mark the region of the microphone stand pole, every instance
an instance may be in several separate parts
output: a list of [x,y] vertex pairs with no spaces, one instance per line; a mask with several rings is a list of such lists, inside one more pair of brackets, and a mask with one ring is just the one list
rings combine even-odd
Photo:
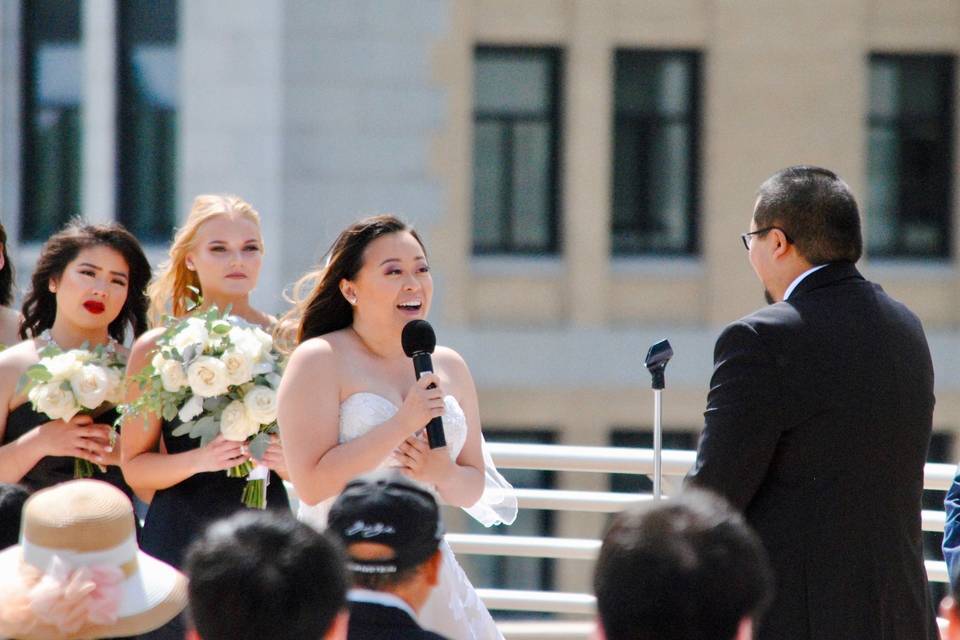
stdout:
[[673,351],[668,340],[663,340],[651,346],[645,358],[645,364],[652,377],[652,387],[654,391],[654,409],[653,442],[654,462],[653,485],[653,500],[662,500],[662,391],[665,387],[665,367],[673,355]]

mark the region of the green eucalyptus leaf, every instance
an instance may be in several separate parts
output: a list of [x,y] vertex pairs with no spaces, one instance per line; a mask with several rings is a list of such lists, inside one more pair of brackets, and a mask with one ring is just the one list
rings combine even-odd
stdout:
[[258,434],[250,441],[248,446],[251,454],[257,461],[262,461],[264,453],[269,446],[271,441],[270,436],[267,434],[262,432]]
[[182,424],[176,428],[172,431],[172,435],[177,436],[189,435],[193,436],[192,431],[195,425],[195,421],[189,421]]

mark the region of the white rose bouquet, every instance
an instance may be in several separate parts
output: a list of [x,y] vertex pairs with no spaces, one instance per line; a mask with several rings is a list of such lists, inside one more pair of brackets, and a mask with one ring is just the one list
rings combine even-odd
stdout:
[[[140,414],[153,413],[168,421],[178,417],[182,424],[173,431],[173,435],[198,438],[202,447],[221,433],[228,440],[246,443],[254,460],[261,460],[274,434],[278,432],[276,420],[276,392],[282,372],[282,361],[273,349],[272,337],[258,326],[229,314],[229,307],[223,314],[214,306],[209,310],[184,319],[168,319],[166,330],[157,341],[156,353],[150,364],[132,378],[142,388],[142,394],[134,403],[123,407],[123,413]],[[241,499],[246,506],[262,509],[266,507],[266,487],[269,477],[268,469],[250,460],[227,471],[228,476],[248,478]]]
[[[20,391],[25,392],[34,410],[47,416],[51,419],[68,421],[78,414],[96,416],[123,399],[123,376],[126,363],[124,358],[111,343],[90,349],[86,343],[77,349],[63,350],[54,343],[50,343],[39,352],[40,360],[23,374],[19,384]],[[83,458],[74,458],[74,478],[88,478],[94,475],[95,465]],[[107,471],[102,465],[96,465],[103,472]]]

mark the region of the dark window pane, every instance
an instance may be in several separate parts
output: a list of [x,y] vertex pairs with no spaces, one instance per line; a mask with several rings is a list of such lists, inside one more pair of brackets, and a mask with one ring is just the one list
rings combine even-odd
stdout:
[[22,3],[23,21],[23,110],[22,183],[23,203],[21,213],[20,238],[24,241],[42,241],[54,233],[71,217],[80,213],[80,175],[81,141],[80,107],[82,90],[81,83],[80,18],[81,6],[79,1],[34,0]]
[[120,80],[118,119],[119,153],[119,178],[118,219],[143,241],[164,241],[170,237],[175,217],[176,180],[175,176],[178,91],[177,18],[177,0],[125,0],[118,3],[119,74]]
[[697,53],[618,51],[615,57],[615,107],[613,151],[613,212],[612,245],[615,254],[686,254],[695,252],[697,138],[697,99],[699,67]]
[[557,111],[559,56],[553,49],[513,49],[484,47],[476,51],[474,72],[474,94],[473,244],[475,253],[554,253],[557,248],[557,158],[558,138]]
[[474,183],[473,187],[474,207],[474,242],[479,246],[496,246],[503,233],[502,226],[504,219],[505,188],[507,183],[504,173],[505,165],[499,161],[504,156],[505,126],[493,120],[492,122],[478,122],[475,128],[474,139]]
[[553,96],[552,86],[553,78],[552,60],[548,57],[537,55],[505,55],[498,53],[487,52],[478,54],[476,64],[475,91],[475,109],[479,112],[509,116],[525,112],[534,115],[547,115],[552,108]]
[[867,244],[871,255],[901,257],[948,257],[951,252],[953,126],[954,58],[946,56],[897,56],[875,55],[870,58],[870,105],[868,147],[868,193],[866,217]]
[[552,133],[549,124],[539,122],[519,122],[513,128],[512,165],[512,175],[514,214],[512,221],[512,236],[519,247],[541,247],[550,244],[551,222],[548,218],[551,206],[550,159]]
[[[548,591],[553,588],[553,559],[499,556],[464,555],[457,557],[477,587]],[[553,513],[545,510],[521,509],[514,523],[508,527],[502,526],[486,528],[471,518],[467,528],[470,533],[527,536],[553,536]],[[495,442],[550,444],[555,443],[555,434],[548,431],[524,431],[489,429],[484,428],[486,441]],[[549,471],[510,469],[504,469],[500,471],[514,487],[552,489],[555,483],[555,474]],[[499,611],[494,616],[499,619],[514,618],[548,617],[546,613],[538,614],[529,612]]]

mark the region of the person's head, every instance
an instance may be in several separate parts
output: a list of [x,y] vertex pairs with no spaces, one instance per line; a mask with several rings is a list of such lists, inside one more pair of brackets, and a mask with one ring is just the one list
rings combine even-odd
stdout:
[[184,225],[176,233],[168,253],[169,258],[160,268],[160,273],[150,288],[150,318],[156,324],[165,312],[180,318],[187,313],[190,301],[195,301],[196,295],[191,289],[197,289],[203,298],[210,300],[226,299],[231,300],[247,296],[255,288],[259,275],[264,248],[261,234],[259,214],[244,199],[231,195],[201,195],[196,197]]
[[856,263],[862,254],[861,222],[857,203],[847,184],[831,171],[818,167],[799,165],[780,170],[765,181],[758,191],[748,237],[750,262],[771,298],[780,301],[785,290],[796,277],[812,266],[836,262]]
[[189,610],[194,628],[191,637],[206,640],[260,640],[266,638],[281,640],[301,640],[340,639],[346,637],[346,602],[347,580],[342,552],[334,541],[288,515],[264,511],[245,511],[213,524],[191,546],[186,554],[185,571],[189,579]]
[[82,331],[93,331],[106,328],[110,336],[120,342],[125,340],[127,327],[131,326],[134,338],[147,330],[147,300],[145,292],[151,276],[151,268],[137,239],[119,224],[86,224],[76,219],[54,235],[44,244],[31,279],[31,289],[24,299],[22,308],[23,320],[20,329],[21,338],[35,336],[52,327],[55,321],[65,322]]
[[600,630],[607,640],[727,640],[752,638],[752,625],[763,612],[771,597],[773,578],[766,554],[759,540],[742,518],[716,495],[692,490],[668,501],[651,502],[618,514],[604,538],[594,574]]
[[432,589],[437,583],[441,559],[439,545],[443,537],[443,528],[436,499],[431,494],[395,469],[377,471],[360,476],[349,482],[331,507],[328,518],[328,530],[344,544],[348,558],[348,566],[355,587],[392,593],[400,597],[417,610],[423,605]]
[[297,324],[297,342],[351,326],[356,318],[362,317],[372,325],[399,334],[406,322],[426,316],[432,299],[433,286],[423,241],[412,227],[392,215],[380,215],[361,220],[342,231],[327,254],[327,265],[303,277],[294,288],[294,307],[282,323],[288,327]]
[[15,280],[13,264],[9,257],[7,242],[7,235],[4,227],[0,223],[0,305],[5,306],[10,306],[13,301],[13,292]]
[[0,551],[17,543],[19,539],[22,509],[29,495],[28,490],[19,484],[0,483]]
[[23,506],[21,543],[0,552],[0,637],[33,640],[137,637],[162,626],[181,613],[187,603],[187,581],[181,572],[138,549],[133,506],[125,494],[114,486],[99,480],[81,479],[61,483],[34,493]]

